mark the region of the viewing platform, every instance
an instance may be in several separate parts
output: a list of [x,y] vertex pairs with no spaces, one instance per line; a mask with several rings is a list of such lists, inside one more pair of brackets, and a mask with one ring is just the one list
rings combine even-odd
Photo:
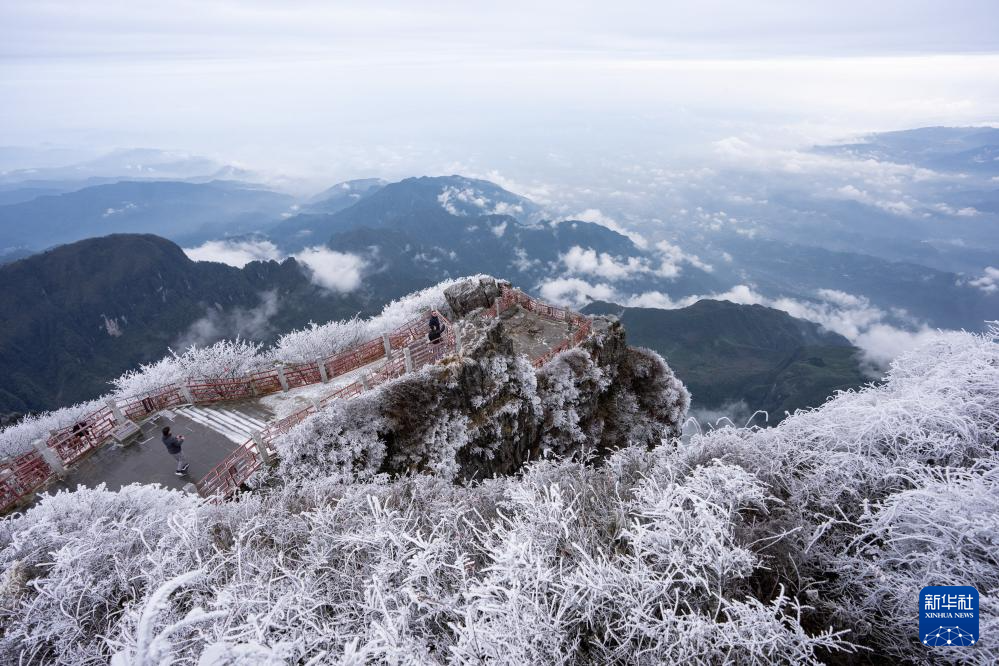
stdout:
[[[43,489],[74,489],[79,486],[95,487],[103,482],[112,491],[133,482],[154,483],[219,499],[237,492],[255,471],[279,456],[274,441],[309,416],[338,400],[346,400],[394,379],[462,353],[461,330],[464,325],[476,326],[475,319],[500,319],[517,352],[539,367],[558,353],[581,343],[590,335],[590,319],[571,311],[542,303],[513,288],[493,282],[490,304],[475,308],[464,302],[461,312],[475,311],[468,322],[452,322],[437,310],[426,311],[397,329],[323,360],[262,370],[242,377],[194,380],[115,402],[83,418],[76,428],[64,428],[46,441],[36,442],[36,449],[0,464],[0,513],[31,502],[34,494]],[[184,437],[183,452],[190,463],[188,475],[176,476],[174,461],[160,439],[163,426]],[[427,322],[434,315],[445,325],[441,336],[433,342],[428,339]]]

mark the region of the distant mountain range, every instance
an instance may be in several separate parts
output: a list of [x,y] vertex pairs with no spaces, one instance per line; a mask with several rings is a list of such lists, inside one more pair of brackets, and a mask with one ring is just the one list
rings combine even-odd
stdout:
[[[418,177],[391,183],[374,178],[343,182],[305,199],[249,183],[252,174],[194,156],[139,149],[58,166],[58,150],[38,169],[15,169],[0,173],[0,314],[0,372],[7,371],[0,411],[39,409],[97,395],[109,378],[136,364],[158,358],[202,317],[212,316],[218,335],[251,334],[226,325],[228,313],[259,308],[265,293],[280,295],[266,328],[251,333],[260,341],[292,326],[377,310],[388,300],[461,274],[491,273],[551,300],[581,307],[590,301],[663,305],[674,310],[626,308],[621,313],[634,327],[633,338],[668,355],[694,390],[696,405],[719,405],[730,399],[778,413],[824,398],[832,388],[854,385],[862,376],[845,339],[786,334],[789,325],[740,307],[711,314],[719,320],[707,327],[705,306],[679,307],[747,284],[757,302],[834,319],[848,302],[847,318],[905,328],[921,326],[978,330],[999,311],[999,285],[980,279],[989,267],[999,267],[998,130],[986,128],[926,128],[873,135],[853,144],[815,147],[808,156],[836,168],[865,167],[849,187],[816,185],[807,178],[732,175],[725,196],[679,218],[648,221],[646,241],[593,210],[578,219],[558,219],[532,201],[488,181],[460,176]],[[190,249],[208,242],[267,245],[261,256],[299,257],[249,264],[244,268],[190,261],[175,243]],[[712,349],[666,347],[655,331],[677,331],[686,325],[712,344],[734,344],[733,358],[749,357],[725,378]],[[899,193],[895,202],[875,199],[874,184],[920,168],[952,175],[930,179],[925,191]],[[335,273],[347,259],[360,267],[360,284],[341,294],[322,289],[312,259]],[[777,350],[725,331],[726,322],[749,323],[788,342]],[[16,151],[0,148],[0,163],[22,159]],[[144,308],[160,298],[160,310]]]
[[337,212],[353,205],[361,199],[374,193],[388,185],[387,181],[377,178],[369,178],[341,182],[311,197],[301,208],[303,213],[314,214],[327,214]]
[[[723,292],[734,284],[748,281],[764,293],[810,298],[821,288],[863,295],[904,324],[907,316],[941,327],[980,330],[988,312],[999,307],[999,295],[967,287],[967,278],[914,263],[892,261],[863,252],[837,251],[778,240],[733,234],[715,243],[739,260],[706,262],[684,261],[656,247],[639,247],[631,238],[593,222],[574,221],[546,222],[540,207],[487,181],[454,176],[413,178],[364,190],[355,204],[327,214],[306,213],[290,217],[265,231],[266,236],[288,252],[323,243],[334,249],[366,256],[372,266],[396,279],[408,280],[418,276],[432,283],[451,276],[483,272],[505,277],[516,283],[535,286],[570,276],[591,284],[607,284],[622,296],[658,290],[674,298]],[[574,247],[584,253],[571,262],[566,257]],[[663,261],[677,266],[676,274],[663,270]]]
[[[735,261],[686,262],[672,272],[662,270],[663,253],[656,247],[640,247],[630,238],[594,222],[574,221],[549,222],[538,205],[487,181],[452,176],[413,178],[390,184],[374,179],[345,182],[299,204],[290,196],[246,184],[220,181],[205,183],[145,181],[116,182],[0,206],[0,263],[58,244],[110,233],[154,233],[189,247],[214,239],[269,239],[286,255],[319,245],[364,257],[379,294],[390,280],[416,280],[429,285],[451,276],[487,272],[535,287],[561,277],[574,277],[590,284],[607,284],[621,295],[660,291],[676,298],[722,292],[734,284],[749,282],[766,294],[811,298],[817,289],[835,289],[865,296],[886,311],[903,307],[906,315],[938,327],[980,330],[989,312],[999,308],[999,294],[967,286],[972,277],[934,269],[914,261],[897,262],[853,249],[836,250],[767,237],[733,234],[714,241],[715,253],[724,250]],[[980,254],[980,266],[999,265],[999,256],[985,249],[967,248],[965,255]],[[580,253],[574,266],[566,263],[566,256],[574,247]],[[851,232],[841,231],[837,244],[847,248]],[[923,244],[923,254],[936,256],[934,246]],[[898,219],[885,219],[885,229],[898,227]],[[814,238],[830,231],[808,231]]]
[[[213,159],[180,151],[173,151],[150,148],[125,148],[94,156],[71,150],[39,150],[11,147],[0,147],[0,184],[6,185],[42,181],[85,182],[96,178],[109,182],[126,179],[209,181],[214,180],[252,180],[256,177],[250,172],[235,166],[223,164]],[[27,168],[22,165],[31,162],[34,166]]]
[[58,194],[49,194],[26,201],[0,206],[0,247],[25,247],[37,250],[90,237],[122,232],[168,234],[174,241],[194,243],[221,236],[248,232],[265,225],[289,210],[294,201],[290,196],[226,181],[215,181],[202,184],[166,181],[121,181]]
[[869,134],[863,142],[818,147],[819,152],[904,164],[913,164],[938,171],[955,172],[974,172],[992,175],[999,173],[999,129],[988,127],[926,127],[914,129]]
[[[391,280],[422,280],[432,284],[448,277],[484,272],[532,287],[567,274],[566,256],[574,249],[594,253],[589,263],[603,261],[603,265],[586,265],[584,270],[616,270],[611,259],[626,262],[614,276],[615,287],[638,292],[663,285],[661,250],[639,247],[631,238],[597,223],[574,220],[556,222],[545,220],[541,209],[536,204],[487,181],[451,176],[410,178],[368,191],[353,205],[331,214],[303,214],[292,217],[267,230],[267,236],[286,251],[293,252],[307,245],[324,244],[337,251],[354,253],[366,257],[373,276],[391,276]],[[684,265],[683,270],[669,277],[671,292],[682,295],[718,289],[723,285],[709,271],[694,265]]]
[[[308,323],[377,312],[386,301],[430,284],[415,264],[408,280],[403,266],[384,271],[352,294],[332,294],[313,285],[296,259],[251,263],[242,269],[209,262],[192,262],[175,243],[150,235],[113,235],[70,244],[0,267],[0,312],[9,313],[0,324],[0,369],[6,377],[0,394],[0,413],[48,409],[94,397],[106,391],[108,381],[138,364],[158,359],[187,336],[197,322],[210,321],[220,335],[241,335],[266,342],[286,330]],[[818,327],[769,308],[702,301],[692,307],[669,311],[592,304],[586,312],[619,314],[628,329],[630,342],[660,350],[691,388],[698,406],[714,406],[738,401],[777,413],[821,403],[832,390],[858,385],[862,380],[853,349],[842,337],[818,331]],[[570,233],[612,233],[582,226]],[[240,329],[239,321],[257,321],[253,329]]]
[[[999,259],[999,129],[986,127],[929,127],[873,134],[847,144],[814,146],[802,159],[812,167],[797,177],[793,163],[778,176],[766,172],[741,177],[740,188],[753,192],[748,204],[724,203],[729,215],[753,221],[755,237],[836,251],[871,255],[884,259],[922,265],[942,272],[976,274]],[[727,182],[732,178],[726,174],[721,179]]]
[[782,311],[757,305],[741,305],[725,301],[701,300],[691,306],[679,309],[629,308],[602,302],[592,303],[583,310],[586,314],[612,314],[618,316],[627,331],[630,344],[651,348],[661,354],[691,391],[693,410],[731,408],[734,402],[747,415],[757,410],[767,411],[772,425],[797,409],[817,406],[836,391],[860,387],[871,380],[863,371],[858,350],[844,337],[823,330],[814,323],[794,318]]

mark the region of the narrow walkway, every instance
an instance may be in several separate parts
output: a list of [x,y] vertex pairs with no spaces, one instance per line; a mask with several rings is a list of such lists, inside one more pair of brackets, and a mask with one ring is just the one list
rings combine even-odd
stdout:
[[[321,400],[338,389],[359,380],[365,374],[371,375],[383,367],[386,361],[382,358],[354,370],[332,378],[326,383],[315,384],[296,388],[286,392],[278,392],[261,398],[256,402],[259,406],[272,414],[268,421],[278,420],[295,413],[310,406],[314,400]],[[400,354],[400,350],[395,350],[394,354]]]

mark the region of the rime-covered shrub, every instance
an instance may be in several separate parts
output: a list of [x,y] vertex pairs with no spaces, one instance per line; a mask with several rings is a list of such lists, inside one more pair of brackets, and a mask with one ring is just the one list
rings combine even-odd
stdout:
[[264,359],[259,355],[262,346],[258,343],[237,338],[233,340],[221,340],[211,345],[200,347],[193,345],[180,355],[174,354],[179,371],[184,378],[229,379],[241,377],[259,369],[264,363]]
[[317,361],[353,347],[365,341],[368,327],[367,322],[363,322],[356,317],[345,321],[333,321],[320,325],[312,322],[305,328],[293,331],[281,336],[267,353],[276,361],[292,364]]
[[[689,446],[679,452],[674,465],[688,468],[716,458],[739,466],[763,480],[782,504],[773,510],[769,523],[757,529],[760,536],[783,535],[770,549],[773,581],[792,580],[815,596],[816,616],[849,628],[862,641],[895,658],[927,659],[925,649],[914,640],[918,629],[913,606],[920,587],[950,579],[979,585],[983,595],[995,588],[999,565],[989,550],[998,541],[995,498],[999,490],[994,470],[999,460],[999,350],[994,329],[986,335],[958,334],[944,337],[896,360],[882,385],[839,395],[818,409],[796,414],[775,428],[765,430],[725,428],[691,438]],[[947,516],[963,525],[957,533],[931,525]],[[987,663],[991,648],[983,642],[972,656]]]
[[386,456],[385,446],[379,437],[379,431],[387,428],[386,421],[380,413],[379,394],[365,394],[349,402],[335,402],[328,408],[309,417],[290,432],[280,443],[279,476],[291,479],[308,479],[325,478],[347,482],[369,479],[378,472]]
[[162,579],[187,570],[193,560],[188,556],[204,545],[205,537],[193,525],[197,500],[190,495],[153,486],[132,485],[114,493],[102,487],[59,493],[48,497],[26,515],[3,521],[0,530],[4,579],[0,594],[0,659],[3,663],[36,662],[65,664],[100,663],[108,660],[108,649],[103,639],[117,624],[123,609],[143,596]]
[[[993,462],[988,470],[939,469],[914,471],[910,489],[892,495],[862,515],[857,522],[852,542],[826,554],[827,563],[838,575],[824,586],[825,594],[836,601],[835,613],[848,623],[867,622],[870,626],[871,638],[896,657],[906,657],[911,648],[906,642],[894,649],[898,636],[912,636],[918,634],[919,624],[912,605],[925,585],[969,585],[977,588],[983,600],[999,595],[999,472]],[[999,648],[994,641],[985,641],[979,644],[980,659],[999,660]],[[961,661],[961,651],[956,651],[949,657]],[[881,622],[871,623],[870,618],[884,618]]]
[[[110,383],[114,386],[113,396],[118,397],[126,397],[140,395],[144,393],[183,381],[189,378],[176,356],[169,356],[153,363],[140,365],[139,368],[127,371]],[[195,370],[187,363],[187,371]]]
[[[629,348],[624,365],[615,385],[615,400],[611,410],[619,417],[614,421],[624,427],[611,436],[630,443],[655,442],[680,435],[680,427],[690,405],[690,396],[680,379],[676,377],[661,356],[652,350],[641,348]],[[674,424],[669,428],[663,429],[661,424]]]
[[545,429],[548,436],[546,444],[549,449],[563,455],[584,448],[587,441],[594,439],[594,433],[585,431],[580,427],[581,416],[593,410],[596,397],[610,386],[609,371],[598,366],[586,351],[579,349],[571,349],[556,356],[538,372],[538,399],[545,407]]
[[472,276],[462,277],[444,281],[431,287],[424,289],[388,303],[377,316],[371,318],[368,322],[368,336],[374,337],[395,329],[410,321],[418,314],[429,309],[446,310],[447,304],[444,294],[445,290],[453,285],[469,279],[477,279],[487,277],[480,274]]
[[267,351],[267,355],[274,360],[287,363],[309,362],[325,358],[400,327],[427,310],[434,309],[443,310],[446,306],[445,289],[468,278],[449,280],[388,303],[379,314],[366,320],[356,317],[342,321],[333,321],[323,324],[310,323],[307,327],[287,333],[279,338],[272,348]]
[[101,400],[94,400],[39,414],[30,414],[23,417],[16,423],[0,431],[0,460],[6,457],[14,457],[31,450],[33,442],[38,439],[47,439],[52,432],[72,425],[80,420],[85,415],[103,408],[106,404]]

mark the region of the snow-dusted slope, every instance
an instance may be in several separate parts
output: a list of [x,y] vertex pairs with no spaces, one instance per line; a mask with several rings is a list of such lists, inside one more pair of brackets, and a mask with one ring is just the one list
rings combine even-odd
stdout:
[[[534,460],[516,474],[469,484],[453,483],[448,463],[396,478],[368,475],[367,462],[378,451],[338,449],[341,463],[321,462],[325,475],[297,478],[291,466],[279,470],[266,489],[218,506],[175,492],[142,486],[61,494],[0,525],[0,660],[11,663],[168,663],[170,659],[201,664],[342,663],[812,663],[858,659],[993,663],[999,656],[997,536],[999,532],[999,330],[986,335],[956,334],[898,360],[883,385],[841,395],[815,411],[794,415],[770,430],[725,429],[649,448],[642,441],[595,460]],[[927,583],[975,585],[983,598],[982,641],[972,649],[925,648],[918,643],[915,608],[919,588]],[[644,405],[622,400],[592,414],[640,421]],[[301,448],[321,439],[339,422],[333,415],[296,433]],[[556,403],[573,392],[535,389],[539,407],[572,420]],[[371,404],[373,419],[352,441],[376,441],[382,413]],[[578,433],[577,449],[596,448],[597,435],[583,427]],[[436,434],[441,443],[470,441],[453,430]],[[553,368],[555,385],[570,375]],[[575,351],[555,362],[574,365]],[[484,378],[507,371],[484,368]]]

